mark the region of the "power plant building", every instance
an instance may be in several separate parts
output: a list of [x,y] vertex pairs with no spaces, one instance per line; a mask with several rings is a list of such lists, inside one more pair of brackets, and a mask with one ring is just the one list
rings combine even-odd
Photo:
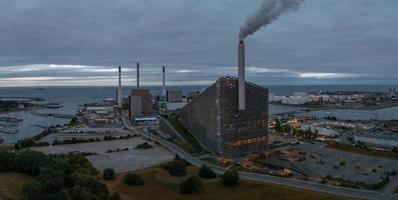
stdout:
[[173,103],[178,102],[182,102],[182,99],[183,95],[182,91],[178,90],[168,90],[167,93],[167,102]]
[[244,105],[239,105],[239,90],[242,91],[242,88],[239,89],[239,79],[234,77],[221,77],[212,85],[181,109],[181,122],[196,139],[205,147],[210,151],[218,155],[228,157],[238,157],[252,153],[263,151],[268,149],[268,90],[253,83],[245,82]]
[[133,89],[129,97],[129,106],[130,104],[129,112],[131,117],[150,115],[151,115],[153,111],[152,98],[151,94],[150,94],[148,89]]

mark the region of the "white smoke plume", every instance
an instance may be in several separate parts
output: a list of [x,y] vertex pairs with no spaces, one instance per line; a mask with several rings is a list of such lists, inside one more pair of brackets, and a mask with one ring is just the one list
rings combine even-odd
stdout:
[[298,9],[299,5],[303,0],[265,0],[261,5],[261,6],[253,16],[249,17],[245,25],[240,28],[239,40],[244,40],[247,36],[251,35],[262,27],[266,26],[270,24],[280,16],[281,14]]

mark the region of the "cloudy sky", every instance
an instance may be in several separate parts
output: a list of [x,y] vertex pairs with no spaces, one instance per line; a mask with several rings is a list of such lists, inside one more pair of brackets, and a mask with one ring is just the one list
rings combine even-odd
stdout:
[[[187,85],[210,84],[220,76],[226,75],[235,76],[237,71],[237,40],[240,27],[245,23],[246,19],[256,11],[263,0],[75,0],[0,0],[0,86],[109,85],[117,84],[117,65],[123,66],[124,85],[132,85],[135,78],[135,62],[141,62],[142,85],[155,85],[160,83],[162,64],[167,67],[167,80],[169,84]],[[271,25],[260,30],[246,39],[247,79],[255,83],[275,85],[310,84],[398,84],[398,0],[305,0],[297,11],[282,16]]]

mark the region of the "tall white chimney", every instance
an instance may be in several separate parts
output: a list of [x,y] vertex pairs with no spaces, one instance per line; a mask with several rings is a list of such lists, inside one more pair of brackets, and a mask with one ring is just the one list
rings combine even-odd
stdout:
[[166,96],[166,92],[165,79],[165,66],[163,66],[162,69],[162,95],[165,96]]
[[238,109],[241,110],[245,110],[245,46],[243,40],[241,40],[239,41],[238,50],[238,84],[239,82],[238,89]]
[[139,63],[137,63],[136,73],[137,87],[138,89],[139,87]]
[[118,89],[117,94],[117,103],[118,107],[122,107],[122,103],[121,98],[122,93],[121,89],[122,91],[121,86],[121,66],[118,67],[119,77]]

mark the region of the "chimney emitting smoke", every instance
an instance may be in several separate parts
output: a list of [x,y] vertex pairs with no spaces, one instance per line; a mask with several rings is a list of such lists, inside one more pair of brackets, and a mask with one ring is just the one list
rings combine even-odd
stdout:
[[240,28],[239,40],[243,40],[248,36],[252,34],[261,28],[270,24],[275,20],[282,14],[289,11],[298,9],[300,3],[305,0],[265,0],[257,11],[254,15],[248,18],[246,24]]
[[241,110],[245,110],[245,48],[244,41],[242,40],[239,41],[238,50],[238,109]]

